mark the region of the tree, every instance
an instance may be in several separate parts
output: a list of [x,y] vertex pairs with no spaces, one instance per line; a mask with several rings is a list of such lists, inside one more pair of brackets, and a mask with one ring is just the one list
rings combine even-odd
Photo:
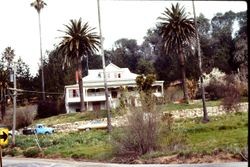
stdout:
[[138,63],[139,59],[142,57],[140,48],[135,39],[133,39],[121,38],[115,42],[115,48],[108,53],[108,60],[120,67],[127,67],[129,68],[131,72],[136,72],[136,70]]
[[[32,75],[31,77],[29,66],[19,57],[16,63],[16,70],[17,86],[18,88],[26,90],[35,90],[32,80]],[[29,99],[34,96],[33,95],[29,93],[23,93],[18,96],[22,103],[24,99]]]
[[212,56],[213,62],[213,66],[218,68],[222,71],[228,74],[232,73],[231,72],[236,70],[235,64],[232,62],[234,48],[233,37],[233,25],[236,16],[234,12],[230,11],[228,12],[227,12],[223,15],[222,13],[218,13],[213,17],[211,21],[212,29],[212,52],[213,50]]
[[41,26],[40,13],[42,8],[43,10],[44,6],[48,5],[42,0],[35,0],[32,4],[31,2],[31,6],[35,8],[38,14],[39,31],[40,43],[40,51],[41,67],[42,83],[43,101],[44,99],[45,101],[45,92],[44,79],[43,64],[42,48],[42,41],[41,30]]
[[1,112],[1,116],[2,120],[5,114],[7,98],[6,99],[7,94],[7,90],[10,83],[9,76],[10,71],[12,68],[11,66],[13,62],[15,56],[14,49],[13,49],[10,47],[6,47],[2,55],[0,63],[0,94]]
[[248,75],[248,48],[247,23],[247,13],[245,12],[240,12],[236,14],[236,17],[239,23],[240,29],[239,27],[239,31],[236,34],[234,41],[234,49],[235,49],[233,53],[233,62],[235,63],[237,70],[239,70],[240,73],[246,76]]
[[78,20],[70,20],[70,24],[69,25],[65,25],[66,29],[66,31],[61,31],[66,34],[62,38],[62,40],[59,45],[59,49],[58,51],[63,57],[64,55],[64,64],[69,65],[70,65],[71,62],[75,62],[77,64],[77,68],[79,81],[80,102],[81,107],[80,110],[83,111],[85,110],[84,100],[83,93],[82,68],[83,70],[82,64],[82,60],[83,56],[88,56],[92,54],[96,51],[98,51],[98,47],[100,46],[100,40],[99,36],[97,36],[95,32],[91,32],[95,29],[89,27],[88,23],[82,23],[81,18],[77,21]]
[[209,19],[205,18],[206,17],[202,14],[200,14],[197,18],[197,27],[199,36],[200,46],[200,52],[203,62],[202,61],[203,72],[209,73],[212,71],[213,67],[213,53],[212,44],[211,29],[211,25]]
[[2,70],[1,68],[0,73],[0,101],[1,105],[0,103],[1,111],[1,117],[2,121],[5,115],[6,109],[6,99],[8,84],[8,74],[6,70]]
[[158,17],[161,21],[159,24],[160,33],[162,37],[164,45],[165,52],[168,54],[169,53],[175,53],[178,57],[178,59],[182,76],[182,80],[184,97],[185,102],[188,103],[188,95],[186,83],[185,63],[184,48],[186,47],[190,47],[192,42],[195,38],[195,29],[194,22],[192,18],[188,18],[187,14],[185,12],[185,8],[179,6],[178,2],[175,7],[172,3],[172,5],[171,9],[166,8],[166,9],[163,14],[162,12],[163,17]]
[[2,55],[2,62],[6,62],[7,64],[6,65],[7,69],[11,68],[11,63],[12,65],[15,56],[14,49],[13,49],[10,47],[6,47],[5,50]]

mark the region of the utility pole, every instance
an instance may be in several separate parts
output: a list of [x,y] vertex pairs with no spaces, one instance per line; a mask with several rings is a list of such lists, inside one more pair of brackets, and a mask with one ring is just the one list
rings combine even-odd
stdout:
[[204,123],[209,122],[208,114],[207,112],[205,100],[205,92],[203,83],[202,68],[202,63],[200,51],[200,44],[198,32],[197,22],[195,10],[194,0],[192,0],[193,9],[194,19],[195,27],[196,37],[197,47],[198,57],[198,61],[200,77],[200,83],[202,95],[203,112],[203,121]]
[[110,107],[108,91],[107,85],[106,74],[106,69],[105,60],[103,44],[103,40],[101,26],[100,8],[100,4],[99,0],[97,0],[98,14],[99,29],[100,33],[101,49],[102,62],[103,68],[104,83],[105,91],[106,102],[107,116],[107,124],[108,132],[111,132],[112,128],[111,123],[111,116]]
[[15,138],[16,122],[16,98],[17,94],[16,87],[16,65],[14,62],[14,69],[13,80],[14,86],[13,101],[13,120],[12,135],[12,146],[15,146]]

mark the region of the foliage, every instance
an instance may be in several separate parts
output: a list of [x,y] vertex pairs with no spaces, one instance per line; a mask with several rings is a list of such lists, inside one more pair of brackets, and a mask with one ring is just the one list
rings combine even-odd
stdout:
[[39,14],[42,8],[44,8],[47,4],[42,0],[35,0],[35,1],[30,4],[30,5],[36,9],[38,13]]
[[[100,110],[102,111],[95,112],[91,111],[81,112],[74,113],[64,114],[57,115],[46,118],[39,119],[35,120],[33,124],[40,123],[42,123],[48,125],[58,124],[67,123],[71,123],[86,120],[91,120],[99,118],[106,118],[107,116],[106,110]],[[119,113],[113,113],[113,116],[117,116],[115,115]]]
[[225,96],[225,90],[226,92],[225,88],[224,83],[219,80],[218,80],[214,78],[215,79],[210,80],[209,84],[205,87],[205,91],[208,93],[208,97],[212,100],[214,100],[222,98]]
[[222,104],[225,110],[228,111],[232,111],[233,109],[237,111],[238,111],[238,105],[240,101],[240,92],[239,87],[241,87],[241,85],[237,85],[237,81],[236,81],[234,76],[232,75],[228,76],[227,75],[225,89],[225,93],[224,97],[222,101]]
[[188,142],[188,148],[193,148],[188,151],[199,153],[204,153],[208,154],[216,150],[220,149],[224,151],[227,151],[229,147],[240,148],[244,148],[247,144],[247,125],[248,127],[247,118],[247,113],[240,114],[230,114],[214,117],[210,117],[211,121],[209,123],[205,124],[198,122],[193,121],[189,122],[190,121],[179,123],[179,128],[182,132],[187,134]]
[[169,86],[164,90],[164,94],[165,102],[169,103],[182,99],[183,95],[182,88],[178,85],[176,86]]
[[[189,155],[202,153],[202,155],[212,154],[216,151],[220,150],[224,153],[232,153],[238,157],[239,153],[246,155],[248,127],[248,113],[230,113],[219,116],[210,116],[211,121],[206,124],[200,123],[200,118],[176,120],[172,125],[171,131],[169,131],[162,126],[162,130],[157,141],[158,148],[157,150],[144,155],[138,158],[147,159],[160,156],[189,154]],[[96,131],[63,133],[57,133],[50,135],[42,135],[38,136],[38,139],[44,152],[44,155],[37,154],[46,158],[69,158],[97,160],[109,160],[114,159],[117,155],[114,149],[114,143],[110,141],[110,137],[104,130],[98,130]],[[18,148],[18,155],[22,154],[25,150],[37,148],[34,135],[16,135],[16,148]],[[124,127],[119,128],[113,128],[112,137],[119,137],[123,138]],[[11,147],[3,149],[3,155],[17,155],[9,151]],[[84,113],[75,113],[79,115]]]
[[141,91],[145,92],[146,93],[150,93],[151,89],[152,89],[152,85],[155,81],[156,80],[156,76],[152,74],[150,74],[145,77],[142,75],[136,77],[136,83],[138,87],[138,90]]
[[23,152],[23,155],[26,157],[33,158],[38,157],[41,151],[40,152],[39,148],[33,147],[35,148],[29,148]]
[[[116,146],[117,150],[117,154],[122,155],[130,154],[137,155],[142,155],[157,149],[158,145],[157,140],[159,136],[159,130],[160,120],[155,103],[154,103],[152,98],[149,100],[148,98],[146,102],[144,97],[140,99],[141,101],[142,107],[130,107],[130,113],[127,118],[128,122],[126,126],[123,127],[123,132],[122,132],[117,135],[113,136],[114,143]],[[148,104],[145,107],[144,104]],[[147,110],[144,109],[147,108]],[[151,96],[146,96],[149,97]]]
[[203,76],[203,80],[204,86],[206,86],[211,82],[213,81],[211,80],[215,80],[215,79],[221,82],[225,81],[224,80],[224,78],[226,74],[221,71],[217,68],[213,68],[213,70],[208,74],[204,73]]
[[188,17],[183,6],[181,8],[178,2],[175,6],[172,3],[171,9],[166,8],[164,12],[165,13],[162,13],[163,17],[159,17],[159,19],[163,22],[160,22],[160,34],[162,35],[163,39],[164,47],[166,51],[166,53],[169,53],[174,52],[174,48],[180,55],[180,49],[186,44],[190,45],[190,43],[195,37],[195,29],[193,19],[189,18]]
[[213,62],[213,66],[218,68],[227,74],[234,70],[235,70],[235,66],[232,62],[233,52],[234,46],[232,36],[233,28],[232,28],[234,20],[235,20],[235,13],[231,11],[229,11],[224,14],[218,13],[213,17],[211,21],[212,29],[212,36],[213,40],[212,45],[213,51],[212,56]]
[[192,79],[191,80],[187,80],[187,84],[188,92],[190,98],[193,99],[196,97],[196,94],[198,90],[198,82],[196,80]]
[[[35,119],[37,106],[33,105],[30,105],[26,106],[18,107],[16,111],[16,128],[18,129],[26,127],[32,124],[34,120]],[[10,128],[12,128],[13,122],[13,111],[12,109],[8,109],[4,118],[3,124],[4,123],[6,125]]]
[[125,67],[129,68],[131,72],[136,72],[139,61],[142,56],[142,54],[139,46],[138,45],[136,40],[132,39],[123,38],[118,40],[115,43],[115,48],[108,52],[106,52],[106,55],[107,61],[111,62],[115,64],[120,67],[124,68]]
[[140,59],[137,66],[137,73],[146,75],[155,73],[152,62],[148,61],[144,59]]
[[192,18],[188,18],[188,16],[185,11],[185,8],[179,6],[178,2],[174,7],[173,3],[171,9],[166,8],[166,9],[162,15],[164,17],[160,17],[161,21],[159,27],[160,33],[162,37],[164,46],[164,50],[166,51],[166,54],[173,53],[176,55],[180,66],[180,72],[181,70],[183,88],[184,98],[185,102],[188,103],[188,95],[186,83],[185,59],[186,56],[184,54],[188,51],[190,52],[192,46],[194,41],[195,41],[195,29],[194,22]]
[[66,112],[65,108],[64,101],[59,99],[60,100],[54,101],[55,100],[45,101],[41,101],[38,103],[37,114],[37,118],[44,118],[52,116],[61,114]]

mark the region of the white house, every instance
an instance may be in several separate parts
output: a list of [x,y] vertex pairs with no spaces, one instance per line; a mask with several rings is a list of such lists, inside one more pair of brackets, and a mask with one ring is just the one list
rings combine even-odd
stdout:
[[[136,89],[137,85],[135,80],[138,75],[133,73],[127,68],[121,68],[111,63],[106,66],[106,74],[108,91],[109,97],[109,101],[112,108],[116,108],[119,104],[121,95],[122,95],[121,91],[121,87],[126,87],[131,96],[132,95],[137,96]],[[83,93],[85,105],[88,111],[95,110],[101,110],[106,108],[105,103],[106,103],[104,86],[103,69],[97,69],[93,70],[89,70],[87,76],[83,78]],[[79,87],[77,83],[73,85],[65,85],[65,104],[67,113],[77,112],[80,111],[80,106]],[[156,81],[153,85],[155,88],[155,96],[163,96],[163,81]],[[132,99],[134,100],[129,103],[134,103],[134,105],[137,105],[136,97]]]

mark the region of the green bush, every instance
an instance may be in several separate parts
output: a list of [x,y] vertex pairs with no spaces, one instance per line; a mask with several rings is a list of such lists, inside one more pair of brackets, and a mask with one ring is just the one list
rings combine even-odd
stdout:
[[35,157],[39,157],[39,155],[41,152],[38,148],[34,147],[33,147],[26,149],[23,153],[23,154],[25,157],[29,157],[34,158]]

